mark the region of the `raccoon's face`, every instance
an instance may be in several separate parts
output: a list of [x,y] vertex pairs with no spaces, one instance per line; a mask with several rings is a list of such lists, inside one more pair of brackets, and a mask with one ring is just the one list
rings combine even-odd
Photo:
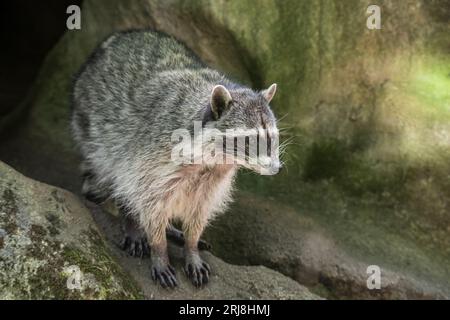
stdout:
[[212,116],[215,121],[215,128],[225,134],[223,150],[226,157],[234,159],[237,164],[257,172],[264,175],[273,175],[278,173],[282,166],[279,157],[278,143],[279,135],[277,127],[276,119],[269,105],[276,91],[276,84],[273,84],[266,90],[259,92],[255,92],[249,89],[242,88],[238,89],[228,89],[221,85],[215,86],[211,94],[211,100],[210,104]]

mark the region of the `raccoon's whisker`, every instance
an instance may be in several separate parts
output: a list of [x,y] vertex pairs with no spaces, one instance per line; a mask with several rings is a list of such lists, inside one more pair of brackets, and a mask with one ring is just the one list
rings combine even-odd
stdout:
[[276,120],[277,123],[281,121],[289,115],[289,113],[286,113],[286,114],[280,117]]
[[282,125],[284,126],[277,126],[278,130],[283,130],[297,128],[294,126],[286,126]]

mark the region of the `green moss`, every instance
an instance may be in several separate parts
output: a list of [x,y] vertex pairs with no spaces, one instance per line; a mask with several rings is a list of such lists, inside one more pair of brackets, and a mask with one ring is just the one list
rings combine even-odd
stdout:
[[[39,231],[33,238],[33,244],[27,251],[28,256],[44,262],[40,264],[33,274],[28,275],[28,285],[22,287],[22,293],[25,297],[35,299],[47,299],[51,298],[62,299],[137,299],[142,298],[142,294],[133,280],[123,271],[118,267],[116,262],[112,260],[99,238],[92,233],[86,237],[86,242],[82,244],[78,242],[77,247],[70,245],[64,245],[58,241],[49,241],[43,238],[39,241],[39,235],[44,235]],[[64,273],[65,268],[69,266],[77,266],[87,279],[88,275],[92,274],[93,278],[89,280],[94,282],[79,289],[69,289],[67,285],[68,275]],[[42,245],[43,240],[46,245]],[[84,245],[85,249],[81,249]]]
[[60,272],[64,267],[64,262],[59,253],[61,249],[61,243],[57,241],[53,241],[43,248],[40,241],[33,243],[33,247],[28,250],[29,257],[45,262],[40,264],[34,273],[28,276],[28,282],[26,287],[22,287],[22,294],[28,299],[78,299],[82,298],[82,293],[69,291],[66,284],[66,279]]
[[111,254],[103,244],[103,241],[97,232],[92,229],[84,235],[89,239],[87,242],[90,253],[90,255],[86,255],[83,251],[73,248],[66,248],[63,253],[65,261],[72,265],[76,265],[85,273],[93,274],[100,287],[100,291],[97,298],[120,299],[139,299],[143,297],[134,280],[118,266],[116,262],[111,258]]
[[414,70],[409,81],[405,83],[404,87],[405,91],[412,96],[417,98],[419,103],[426,108],[422,113],[434,116],[430,120],[446,121],[447,123],[450,119],[450,59],[447,57],[436,57],[428,56],[419,62],[417,70]]
[[348,163],[348,157],[349,159],[348,151],[344,144],[338,140],[333,139],[322,141],[315,141],[312,145],[310,149],[306,151],[307,157],[304,166],[303,177],[307,180],[312,180],[327,179],[335,177],[339,175]]
[[3,214],[0,215],[0,225],[7,234],[13,234],[17,231],[18,227],[16,220],[16,216],[18,212],[15,195],[11,189],[7,188],[3,192],[0,205],[2,209]]

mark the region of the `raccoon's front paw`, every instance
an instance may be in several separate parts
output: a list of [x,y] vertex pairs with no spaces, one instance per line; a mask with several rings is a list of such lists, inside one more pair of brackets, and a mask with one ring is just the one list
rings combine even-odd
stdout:
[[197,252],[191,252],[186,254],[186,260],[184,270],[187,276],[191,281],[195,287],[200,287],[208,283],[211,270],[209,264],[203,261]]
[[178,285],[175,273],[175,269],[168,263],[165,263],[159,260],[158,261],[152,262],[151,273],[152,278],[155,283],[159,282],[163,288],[173,288],[177,286]]
[[142,230],[134,219],[125,216],[122,226],[123,238],[119,246],[131,256],[143,258],[150,255],[150,249],[145,232]]

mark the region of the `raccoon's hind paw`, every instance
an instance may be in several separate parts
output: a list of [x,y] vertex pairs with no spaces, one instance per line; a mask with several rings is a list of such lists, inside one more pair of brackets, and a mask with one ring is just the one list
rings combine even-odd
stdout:
[[143,258],[144,257],[148,257],[150,254],[150,248],[147,241],[146,237],[144,237],[134,238],[127,235],[125,235],[120,245],[121,249],[127,252],[130,256]]
[[97,194],[93,192],[86,192],[88,193],[83,193],[84,198],[89,201],[97,205],[100,205],[105,202],[107,198],[103,196]]
[[[171,240],[180,246],[184,246],[185,242],[184,233],[176,228],[172,226],[169,226],[166,231],[166,234],[167,238]],[[205,250],[210,251],[212,247],[212,245],[206,241],[205,241],[201,239],[198,242],[198,249],[201,250]]]
[[185,272],[188,278],[190,279],[194,286],[198,288],[201,287],[209,282],[209,276],[211,272],[211,269],[208,263],[204,262],[196,253],[192,255],[188,255],[186,259],[186,263],[184,269]]
[[204,240],[200,239],[198,243],[198,248],[199,250],[203,250],[210,251],[212,249],[212,245],[208,242]]
[[125,217],[122,226],[123,238],[120,244],[121,249],[128,253],[130,256],[137,257],[141,258],[150,256],[150,249],[145,232],[141,229],[134,219],[129,217]]
[[175,269],[169,264],[153,263],[151,269],[151,276],[152,278],[155,283],[159,282],[163,288],[174,288],[178,286],[178,284],[175,273]]

